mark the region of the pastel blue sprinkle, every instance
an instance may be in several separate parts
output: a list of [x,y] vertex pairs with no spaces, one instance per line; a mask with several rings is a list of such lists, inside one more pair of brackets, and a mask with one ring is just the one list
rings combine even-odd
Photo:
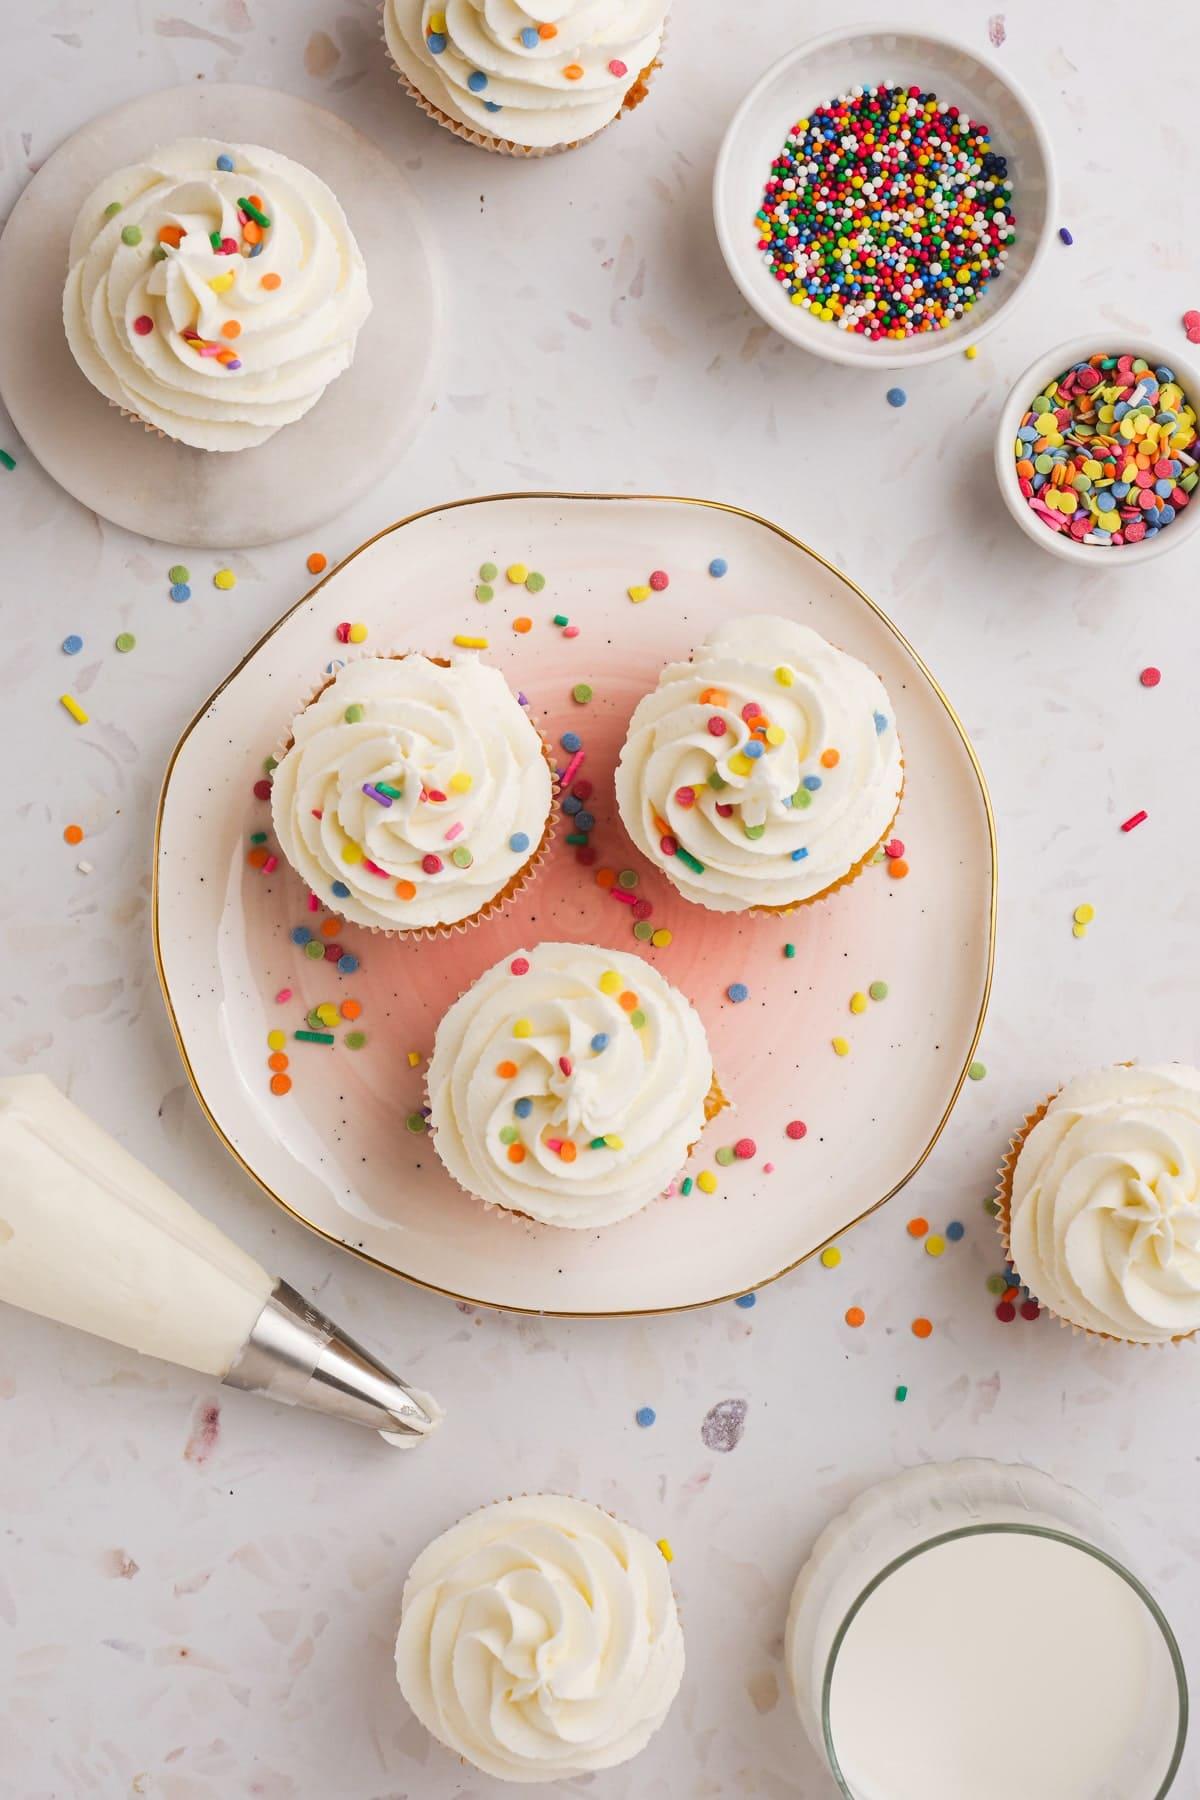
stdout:
[[342,899],[349,897],[350,891],[349,887],[340,881],[335,880],[332,884],[331,891],[334,897]]
[[595,828],[595,817],[585,810],[580,810],[575,816],[575,823],[578,830],[588,832]]
[[347,975],[355,973],[360,965],[357,957],[347,952],[340,958],[337,965],[339,972]]
[[519,853],[529,850],[530,842],[528,835],[523,832],[516,832],[509,838],[509,846],[512,851]]
[[802,786],[809,792],[816,792],[822,787],[822,779],[814,775],[810,775],[803,778]]
[[83,649],[83,638],[77,634],[69,634],[62,642],[61,648],[64,653],[72,656],[77,654]]
[[514,1102],[514,1113],[521,1118],[527,1118],[531,1113],[533,1109],[533,1102],[531,1098],[527,1097],[523,1097]]
[[717,557],[711,560],[708,566],[709,575],[717,579],[722,577],[728,572],[728,564],[725,558]]
[[185,602],[191,598],[191,590],[189,585],[185,583],[174,583],[170,589],[170,598],[177,603]]
[[749,988],[745,983],[735,982],[727,987],[726,992],[728,999],[733,1003],[741,1003],[749,998]]
[[886,395],[887,403],[894,408],[905,406],[907,399],[906,391],[899,387],[895,387],[888,390]]
[[483,92],[488,85],[488,79],[485,73],[479,70],[475,70],[467,77],[467,85],[470,91],[477,93]]
[[223,153],[217,157],[215,166],[219,171],[226,172],[232,172],[235,166],[233,158],[226,153]]
[[448,42],[447,36],[443,33],[434,32],[427,35],[427,47],[433,55],[440,55],[446,50]]
[[485,109],[490,112],[497,113],[502,110],[502,104],[486,100],[483,104]]
[[960,1221],[954,1221],[946,1226],[945,1236],[949,1240],[955,1242],[959,1241],[965,1236],[965,1227]]
[[530,26],[522,29],[520,33],[520,42],[528,49],[533,49],[537,47],[540,40],[538,30],[534,27]]
[[648,1428],[654,1425],[657,1416],[655,1410],[648,1406],[642,1406],[635,1414],[635,1421],[640,1428]]
[[598,1032],[591,1038],[590,1047],[594,1052],[599,1053],[603,1051],[607,1046],[609,1042],[609,1038],[608,1034],[602,1032]]
[[757,1295],[753,1293],[749,1293],[737,1297],[734,1302],[737,1307],[744,1309],[749,1309],[754,1307],[757,1302]]
[[249,252],[249,257],[252,258],[259,256],[262,252],[264,248],[264,240],[261,240],[252,246]]
[[582,746],[582,739],[578,734],[572,731],[567,731],[562,736],[560,740],[561,747],[570,754],[577,752]]
[[758,739],[749,739],[742,748],[745,755],[752,760],[758,760],[764,753],[764,746]]
[[572,815],[579,813],[583,806],[583,802],[573,795],[568,795],[562,803],[563,809],[567,814]]
[[291,939],[294,944],[302,946],[311,941],[312,933],[306,926],[300,925],[291,930]]
[[807,848],[798,848],[791,853],[791,861],[798,862],[806,859],[809,854]]

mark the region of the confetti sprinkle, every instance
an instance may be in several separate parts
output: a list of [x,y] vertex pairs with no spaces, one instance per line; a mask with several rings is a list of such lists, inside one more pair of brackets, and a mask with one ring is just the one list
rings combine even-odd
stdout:
[[797,1142],[805,1137],[808,1129],[805,1122],[797,1118],[788,1122],[785,1128],[786,1137]]
[[835,1054],[840,1057],[844,1057],[850,1054],[850,1044],[844,1037],[836,1036],[831,1039],[831,1044]]
[[820,1260],[824,1267],[831,1270],[839,1266],[842,1260],[842,1252],[835,1246],[830,1246],[821,1251]]
[[84,840],[84,831],[78,824],[69,824],[64,830],[63,835],[64,841],[69,845],[77,845]]
[[846,1310],[844,1317],[845,1323],[850,1327],[856,1329],[861,1327],[866,1322],[866,1313],[861,1307],[853,1306]]
[[708,567],[708,572],[712,578],[723,578],[728,571],[728,563],[726,559],[718,556],[710,560]]
[[515,585],[523,585],[528,577],[529,571],[526,565],[518,562],[508,566],[505,572],[509,583]]
[[948,1240],[952,1242],[961,1241],[965,1234],[965,1226],[959,1221],[952,1221],[946,1226],[945,1235]]
[[753,1293],[748,1293],[736,1297],[734,1304],[741,1309],[746,1310],[753,1308],[757,1303],[757,1295]]
[[574,702],[581,705],[589,703],[593,696],[593,688],[586,683],[578,683],[571,689],[571,695]]
[[136,638],[133,633],[126,631],[118,634],[114,641],[114,646],[117,651],[123,654],[131,652],[136,647]]
[[1182,315],[1182,322],[1189,342],[1200,343],[1200,311],[1190,309]]
[[172,585],[169,591],[169,596],[173,602],[180,604],[190,600],[192,589],[185,583],[177,583]]
[[710,1195],[718,1191],[719,1184],[717,1176],[711,1171],[706,1171],[701,1172],[696,1178],[696,1184],[700,1191]]
[[81,635],[75,634],[70,634],[62,640],[61,648],[64,653],[72,656],[79,653],[83,648],[84,641]]
[[213,574],[213,585],[220,590],[226,591],[230,590],[236,585],[237,577],[234,571],[228,568],[220,568]]
[[877,980],[869,984],[868,993],[871,999],[878,1002],[887,998],[890,990],[887,981]]
[[750,990],[744,982],[733,982],[726,988],[726,995],[731,1003],[738,1004],[745,1002],[749,997]]
[[321,551],[312,551],[306,559],[306,567],[311,574],[321,574],[327,566],[327,558]]
[[639,604],[650,598],[652,590],[648,585],[634,585],[627,588],[628,596],[633,603]]
[[970,1080],[977,1082],[983,1080],[988,1073],[986,1065],[981,1060],[973,1060],[969,1066],[967,1073]]
[[932,1234],[927,1237],[924,1245],[925,1253],[934,1258],[940,1257],[946,1249],[946,1241],[944,1237],[938,1234]]
[[914,1238],[919,1239],[925,1237],[929,1230],[928,1221],[923,1217],[918,1216],[909,1220],[906,1228],[909,1235]]
[[907,403],[907,392],[903,389],[896,386],[887,390],[886,397],[887,403],[894,408],[901,408]]
[[933,1329],[932,1321],[921,1316],[912,1321],[911,1330],[913,1335],[920,1339],[926,1339],[932,1335]]
[[795,957],[796,953],[796,948],[794,943],[789,942],[784,944],[783,949],[783,956],[787,959],[791,959]]
[[1140,672],[1139,679],[1141,686],[1148,688],[1153,688],[1160,684],[1161,678],[1161,670],[1152,665],[1146,667]]
[[512,627],[513,631],[519,634],[524,634],[529,632],[532,628],[532,619],[523,616],[512,620]]
[[655,1410],[649,1406],[642,1406],[635,1412],[635,1421],[638,1426],[644,1429],[653,1426],[657,1416]]
[[850,996],[849,1005],[849,1010],[852,1014],[859,1015],[866,1011],[868,1006],[868,999],[866,994],[862,992],[856,992]]

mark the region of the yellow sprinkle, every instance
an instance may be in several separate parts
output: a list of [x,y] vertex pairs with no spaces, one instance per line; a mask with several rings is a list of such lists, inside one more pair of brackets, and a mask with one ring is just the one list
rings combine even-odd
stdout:
[[1087,933],[1087,926],[1084,924],[1077,923],[1072,926],[1073,936],[1079,939],[1086,937]]
[[828,1269],[836,1268],[842,1260],[841,1251],[835,1246],[828,1246],[821,1254],[821,1264]]
[[606,1146],[613,1150],[619,1150],[624,1148],[624,1140],[619,1134],[609,1133],[604,1135],[604,1141]]
[[964,356],[970,360],[974,360],[978,354],[977,346],[971,345],[964,350]]
[[221,568],[216,571],[213,577],[214,586],[222,590],[231,590],[236,584],[237,578],[235,572],[228,568]]
[[486,637],[457,634],[453,638],[453,643],[459,647],[474,649],[488,649],[489,641]]
[[850,997],[849,1009],[852,1014],[861,1014],[867,1010],[868,1003],[867,996],[859,990]]
[[632,602],[641,603],[649,598],[652,591],[649,586],[637,585],[628,587],[628,595]]
[[446,31],[446,18],[444,12],[439,11],[431,14],[428,24],[428,32],[442,34]]
[[63,694],[60,698],[60,703],[77,723],[82,724],[89,722],[89,715],[73,696],[69,694]]
[[314,1010],[316,1015],[324,1025],[331,1026],[339,1022],[340,1015],[337,1007],[328,1002],[319,1004]]
[[662,1538],[656,1541],[656,1546],[666,1562],[671,1563],[674,1559],[674,1555],[672,1547],[668,1539]]
[[359,644],[367,640],[368,634],[368,629],[364,622],[352,623],[348,633],[348,639],[351,643]]
[[234,277],[233,273],[225,273],[209,280],[208,284],[211,290],[219,294],[226,292],[233,285]]
[[941,1235],[933,1234],[926,1237],[924,1248],[927,1255],[935,1258],[941,1256],[946,1248],[946,1241]]
[[794,684],[794,671],[788,665],[781,665],[775,669],[775,679],[780,685],[788,687]]
[[521,563],[515,563],[506,568],[506,577],[509,582],[515,585],[519,585],[524,583],[529,573],[527,566]]
[[529,1037],[534,1029],[530,1020],[522,1018],[515,1021],[512,1027],[512,1035],[516,1038],[523,1039]]
[[411,1049],[407,1054],[408,1067],[413,1068],[418,1067],[421,1060],[420,1053]]
[[669,929],[659,928],[653,932],[650,940],[653,946],[660,948],[667,947],[673,940],[673,935]]
[[729,759],[728,766],[730,771],[735,774],[744,777],[749,775],[753,768],[753,762],[738,750]]
[[473,784],[473,778],[470,773],[460,771],[451,776],[448,784],[450,791],[457,793],[464,793],[469,792]]
[[850,1050],[850,1044],[844,1037],[836,1036],[831,1040],[833,1049],[838,1056],[845,1056],[849,1054]]
[[267,1045],[273,1051],[279,1051],[285,1048],[287,1040],[286,1033],[281,1030],[271,1030],[267,1035]]
[[787,734],[782,727],[773,724],[767,727],[765,734],[767,743],[773,747],[778,747],[786,741]]
[[603,972],[598,981],[598,985],[601,991],[607,995],[619,993],[624,985],[621,976],[615,971],[610,970]]
[[1083,903],[1074,909],[1073,918],[1076,923],[1087,925],[1095,918],[1095,908],[1089,903]]
[[349,842],[342,848],[341,857],[344,863],[353,865],[362,861],[364,856],[362,848],[353,842]]
[[696,1179],[696,1185],[703,1193],[712,1194],[718,1190],[718,1179],[712,1171],[707,1170],[700,1173]]

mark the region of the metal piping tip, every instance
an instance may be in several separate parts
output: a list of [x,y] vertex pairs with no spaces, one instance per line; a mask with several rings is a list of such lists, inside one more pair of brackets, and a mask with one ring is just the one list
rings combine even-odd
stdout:
[[393,1443],[415,1443],[439,1423],[436,1408],[428,1409],[398,1377],[287,1284],[279,1279],[232,1367],[223,1379],[228,1385],[263,1394],[283,1404],[300,1405],[386,1434]]

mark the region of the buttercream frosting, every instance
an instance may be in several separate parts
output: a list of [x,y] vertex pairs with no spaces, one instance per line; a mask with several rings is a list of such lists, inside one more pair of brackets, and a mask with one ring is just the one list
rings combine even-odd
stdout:
[[549,1224],[582,1229],[606,1225],[632,1215],[662,1191],[682,1166],[704,1126],[714,1071],[703,1026],[691,1003],[650,965],[631,955],[587,945],[545,943],[495,964],[448,1010],[437,1031],[427,1082],[435,1146],[450,1173],[466,1190],[483,1200]]
[[498,1779],[527,1783],[564,1780],[624,1762],[642,1749],[665,1718],[680,1686],[684,1667],[683,1638],[665,1559],[649,1538],[589,1503],[554,1495],[536,1495],[494,1503],[466,1517],[430,1544],[416,1560],[405,1584],[396,1652],[397,1677],[405,1698],[424,1726],[448,1748]]
[[1025,1139],[1012,1174],[1011,1254],[1021,1279],[1047,1308],[1068,1322],[1096,1332],[1143,1343],[1161,1342],[1200,1328],[1200,1071],[1177,1063],[1165,1066],[1113,1067],[1069,1080]]
[[540,736],[498,671],[465,652],[444,666],[421,655],[367,658],[348,663],[293,722],[291,743],[273,773],[272,819],[281,849],[291,865],[332,910],[355,923],[400,931],[452,924],[474,915],[505,888],[538,851],[552,805],[553,783]]
[[108,399],[174,439],[203,450],[232,451],[258,445],[307,412],[352,360],[357,333],[371,310],[364,262],[341,208],[325,183],[303,166],[267,148],[185,138],[153,151],[147,161],[107,176],[84,203],[72,233],[62,313],[69,346],[85,376]]
[[687,662],[670,664],[634,711],[616,772],[616,792],[622,818],[636,845],[689,898],[717,912],[792,905],[823,893],[877,846],[896,814],[903,782],[901,753],[891,701],[878,675],[804,624],[768,614],[734,618],[713,632]]
[[384,30],[391,58],[409,83],[452,120],[528,148],[550,148],[578,141],[602,129],[616,117],[639,74],[654,61],[662,42],[667,0],[541,0],[535,9],[517,0],[384,0]]

